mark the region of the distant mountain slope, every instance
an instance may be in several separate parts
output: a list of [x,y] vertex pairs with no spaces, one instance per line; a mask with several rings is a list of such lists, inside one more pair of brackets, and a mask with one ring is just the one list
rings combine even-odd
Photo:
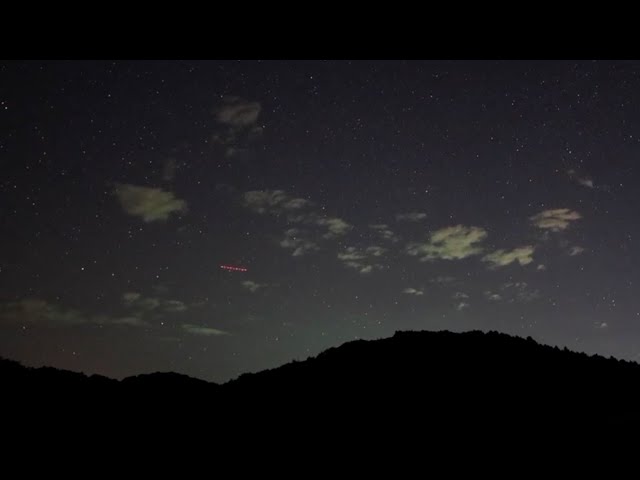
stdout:
[[245,374],[220,386],[174,373],[158,373],[127,378],[121,381],[48,368],[27,368],[9,360],[0,360],[0,378],[6,401],[13,402],[14,412],[27,411],[42,418],[63,412],[67,419],[76,417],[91,418],[99,411],[101,420],[134,418],[138,421],[161,422],[175,426],[187,422],[216,427],[265,424],[300,428],[336,428],[341,425],[357,425],[361,429],[374,425],[384,429],[415,428],[479,427],[511,426],[541,428],[558,425],[587,431],[600,428],[624,428],[640,418],[640,365],[541,345],[532,340],[496,333],[398,332],[393,337],[379,340],[350,342],[323,352],[316,357],[253,374]]
[[320,405],[332,415],[347,408],[355,415],[378,419],[410,417],[412,422],[422,421],[433,424],[440,421],[440,415],[453,416],[457,421],[489,423],[506,422],[597,424],[636,418],[640,409],[640,365],[541,345],[532,340],[497,333],[399,332],[390,338],[372,341],[355,341],[325,351],[314,358],[254,374],[246,374],[224,385],[225,394],[240,401],[258,396],[270,410],[299,410],[301,414],[308,405]]

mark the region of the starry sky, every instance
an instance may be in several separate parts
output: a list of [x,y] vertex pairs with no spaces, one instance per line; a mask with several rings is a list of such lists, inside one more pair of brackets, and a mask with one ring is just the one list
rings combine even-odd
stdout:
[[[585,352],[640,361],[640,307],[636,293],[640,253],[634,247],[640,210],[640,63],[619,61],[19,61],[0,63],[0,355],[33,366],[45,365],[115,377],[170,370],[217,382],[307,357],[350,340],[388,337],[398,330],[495,330]],[[220,269],[221,264],[244,267],[246,272]]]

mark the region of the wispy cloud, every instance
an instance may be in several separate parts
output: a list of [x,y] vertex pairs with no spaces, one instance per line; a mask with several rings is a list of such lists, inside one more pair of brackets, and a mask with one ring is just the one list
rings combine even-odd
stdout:
[[358,261],[344,261],[344,265],[348,267],[356,270],[362,274],[367,274],[371,273],[375,269],[379,269],[383,267],[375,264],[368,264]]
[[223,97],[220,105],[214,109],[215,118],[219,126],[212,138],[212,143],[223,146],[226,157],[231,157],[246,150],[249,143],[259,137],[262,133],[262,127],[257,124],[259,115],[261,111],[261,106],[259,102],[252,101],[248,101],[239,97],[231,96]]
[[387,250],[387,249],[380,246],[370,246],[365,249],[366,253],[375,257],[379,257],[383,255]]
[[174,180],[176,173],[177,167],[177,163],[175,159],[169,158],[163,163],[162,178],[163,180],[169,182]]
[[95,314],[62,305],[42,299],[34,298],[27,298],[17,301],[0,304],[0,320],[26,325],[30,324],[57,327],[67,327],[83,325],[95,325],[110,326],[147,327],[151,326],[149,320],[165,313],[186,311],[188,307],[184,302],[177,300],[168,300],[152,297],[145,297],[137,292],[127,292],[122,295],[122,305],[120,314]]
[[440,284],[447,284],[451,283],[455,281],[455,278],[451,276],[438,276],[429,280],[431,283]]
[[409,288],[405,288],[403,291],[403,293],[417,296],[422,296],[424,293],[422,289],[418,289],[410,287]]
[[389,227],[387,224],[373,224],[368,227],[373,230],[382,238],[394,242],[398,242],[399,238]]
[[486,299],[490,301],[500,301],[502,300],[502,296],[500,294],[489,291],[485,291],[484,294]]
[[312,211],[305,211],[287,215],[287,220],[291,223],[300,223],[310,227],[310,228],[321,227],[327,231],[322,235],[322,238],[327,239],[334,239],[345,235],[354,228],[354,227],[342,219],[337,217],[328,217]]
[[593,180],[589,176],[585,175],[580,175],[575,169],[571,169],[566,172],[570,179],[583,186],[589,188],[593,189],[595,185]]
[[188,310],[188,306],[183,302],[178,300],[168,300],[155,297],[145,297],[138,292],[125,292],[122,296],[123,304],[128,308],[132,310],[137,310],[139,313],[157,311],[168,312],[183,312]]
[[231,96],[225,96],[222,100],[222,104],[216,110],[216,119],[219,123],[231,126],[237,128],[243,128],[252,126],[256,123],[261,110],[261,105],[257,102],[253,102],[245,100],[239,97]]
[[123,302],[127,307],[136,308],[149,311],[154,310],[160,307],[161,303],[160,299],[152,297],[142,297],[141,293],[133,292],[127,292],[123,294]]
[[536,248],[528,244],[527,246],[519,247],[509,251],[502,249],[493,252],[483,257],[481,261],[488,262],[495,268],[509,265],[515,262],[519,263],[522,266],[530,264],[533,260],[532,256],[535,249]]
[[88,323],[92,323],[91,317],[76,309],[66,308],[42,299],[32,298],[27,298],[17,301],[4,303],[0,307],[0,318],[6,321],[29,324],[68,325],[66,326]]
[[182,312],[187,310],[188,306],[184,303],[182,301],[176,300],[168,300],[164,301],[163,306],[164,310],[168,312]]
[[470,307],[470,304],[465,302],[458,302],[455,307],[457,311],[461,311]]
[[185,212],[187,209],[187,204],[184,200],[176,198],[172,192],[165,191],[159,188],[146,187],[129,184],[117,184],[114,193],[123,209],[130,215],[141,218],[146,222],[150,222],[162,220],[167,220],[171,214]]
[[228,335],[228,332],[213,328],[191,324],[183,324],[182,327],[185,331],[191,334],[203,336],[217,336]]
[[345,266],[358,270],[362,274],[366,274],[370,273],[375,269],[384,269],[383,265],[377,263],[376,258],[382,256],[387,249],[377,246],[372,246],[365,249],[359,249],[355,247],[348,247],[343,251],[337,254],[338,259],[342,261]]
[[364,252],[360,251],[355,247],[349,247],[344,251],[338,254],[338,259],[345,261],[354,261],[363,260],[367,258],[367,256]]
[[586,249],[580,246],[572,246],[569,250],[568,252],[570,256],[575,256],[580,254],[584,252]]
[[439,259],[453,260],[456,259],[463,259],[482,252],[482,248],[476,245],[487,237],[487,232],[483,229],[478,227],[458,225],[440,229],[431,234],[429,241],[424,243],[412,243],[407,246],[406,251],[409,255],[420,257],[420,261],[425,261]]
[[328,218],[319,218],[316,220],[316,224],[327,228],[328,232],[322,236],[325,238],[334,238],[345,234],[350,231],[353,227],[342,219],[334,217]]
[[584,172],[585,171],[580,172],[575,169],[571,169],[567,171],[567,174],[571,180],[582,186],[590,189],[595,190],[606,192],[611,192],[611,186],[602,184],[596,182],[593,177]]
[[246,289],[250,291],[252,293],[254,293],[262,288],[264,288],[268,286],[268,284],[262,284],[249,280],[247,280],[242,282],[242,286]]
[[90,314],[77,309],[63,306],[46,300],[35,298],[27,298],[21,300],[0,304],[0,320],[16,324],[29,325],[40,325],[54,327],[69,327],[83,325],[124,325],[136,327],[149,326],[140,316],[130,315],[123,317],[118,317],[102,314]]
[[396,214],[396,220],[399,221],[418,222],[427,218],[427,214],[422,212],[410,212],[408,213],[404,213]]
[[469,295],[463,292],[455,292],[452,296],[453,299],[465,299],[469,298]]
[[319,246],[314,242],[304,237],[302,230],[295,228],[291,228],[284,232],[285,237],[279,243],[281,247],[285,248],[292,249],[292,256],[297,257],[301,256],[313,251],[319,250]]
[[147,327],[151,325],[148,322],[139,317],[133,316],[128,316],[126,317],[117,318],[111,323],[118,325],[125,325],[135,327]]
[[527,282],[506,282],[500,288],[502,297],[511,303],[516,302],[530,302],[540,297],[540,293],[539,290],[530,288]]
[[536,227],[549,230],[556,232],[567,229],[572,222],[582,218],[578,212],[565,208],[558,209],[553,209],[545,210],[529,218]]
[[288,195],[282,190],[257,190],[244,193],[243,197],[244,205],[257,213],[270,213],[275,215],[279,215],[297,211],[310,206],[311,202],[302,198],[295,198]]
[[[318,242],[325,240],[332,240],[345,235],[354,227],[339,217],[329,217],[317,213],[314,204],[306,199],[293,197],[287,194],[282,190],[257,190],[243,193],[243,202],[244,206],[260,214],[268,213],[277,217],[284,217],[289,224],[298,224],[306,229],[292,228],[285,231],[285,237],[278,243],[284,248],[293,249],[292,255],[296,257],[320,249]],[[318,231],[318,227],[322,228],[325,232]]]
[[378,265],[363,265],[356,262],[347,262],[346,265],[352,268],[354,268],[358,270],[361,274],[366,274],[370,273],[375,269],[381,269],[382,267]]

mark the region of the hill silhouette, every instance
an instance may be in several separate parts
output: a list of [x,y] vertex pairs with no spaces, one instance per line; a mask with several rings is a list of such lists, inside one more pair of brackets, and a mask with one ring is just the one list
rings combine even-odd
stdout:
[[345,427],[361,436],[383,432],[397,433],[409,430],[425,433],[458,431],[527,433],[535,436],[554,429],[575,433],[600,434],[640,427],[640,364],[579,353],[539,344],[530,338],[525,339],[498,333],[468,332],[423,332],[399,332],[387,339],[353,341],[325,351],[314,357],[256,373],[246,374],[220,385],[174,373],[156,373],[117,380],[49,368],[27,368],[12,360],[0,360],[0,379],[5,403],[12,413],[5,421],[5,426],[45,425],[58,428],[90,424],[92,428],[130,428],[133,424],[148,431],[182,431],[196,426],[204,431],[238,431],[249,428],[286,430],[297,434],[344,431]]

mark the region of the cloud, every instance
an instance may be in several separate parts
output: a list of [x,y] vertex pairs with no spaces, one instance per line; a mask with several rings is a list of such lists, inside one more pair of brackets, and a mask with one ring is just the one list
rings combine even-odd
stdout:
[[240,131],[233,127],[229,127],[225,129],[220,131],[216,131],[211,137],[212,143],[224,146],[226,148],[225,152],[226,156],[232,156],[239,151],[234,145],[239,142],[239,133]]
[[569,227],[570,223],[581,218],[580,214],[567,208],[562,208],[558,209],[553,209],[545,210],[529,218],[537,228],[546,229],[556,232],[563,230]]
[[376,257],[382,256],[386,251],[386,249],[382,247],[378,246],[371,246],[366,248],[366,253]]
[[502,296],[500,294],[494,293],[490,291],[485,291],[484,294],[488,301],[498,301],[502,300]]
[[230,96],[223,97],[222,105],[217,108],[215,112],[217,121],[222,124],[237,128],[243,128],[252,126],[256,123],[261,110],[261,105],[257,102],[253,102],[245,100],[239,97]]
[[281,247],[291,249],[293,249],[292,256],[296,257],[301,256],[309,252],[319,250],[318,245],[314,242],[306,239],[301,236],[301,231],[295,227],[284,232],[285,238],[279,242]]
[[155,188],[139,186],[128,184],[117,184],[114,193],[117,197],[123,209],[130,215],[140,217],[146,222],[150,222],[162,220],[167,220],[172,213],[179,213],[187,211],[187,203],[183,200],[176,198],[172,192],[164,191],[159,188]]
[[371,257],[380,257],[386,252],[385,248],[377,246],[371,246],[363,250],[359,250],[355,247],[349,247],[344,251],[338,254],[338,259],[345,261],[358,261],[368,259]]
[[123,302],[127,307],[150,311],[160,307],[161,303],[160,299],[152,297],[143,297],[140,293],[134,292],[127,292],[122,295]]
[[294,198],[288,200],[282,204],[282,207],[286,210],[297,210],[308,206],[312,203],[308,201],[308,200],[300,198]]
[[395,218],[398,222],[399,221],[418,222],[427,218],[427,214],[422,212],[408,212],[410,213],[406,213],[396,214]]
[[177,167],[177,163],[175,159],[169,158],[171,159],[166,160],[163,166],[162,177],[163,180],[168,182],[174,180],[176,173]]
[[598,184],[594,181],[592,177],[584,172],[578,172],[574,169],[569,169],[567,173],[570,179],[580,185],[589,189],[607,192],[612,191],[610,185]]
[[337,257],[341,260],[346,261],[355,261],[362,260],[367,258],[366,254],[357,250],[356,247],[348,247],[344,252],[338,253]]
[[362,274],[367,274],[371,273],[375,269],[382,269],[383,267],[377,264],[367,264],[362,262],[354,261],[347,261],[343,263],[348,267],[355,269]]
[[419,289],[411,288],[405,288],[403,291],[403,293],[417,296],[421,296],[424,294],[423,290]]
[[[298,257],[314,251],[320,250],[319,241],[336,239],[354,228],[341,218],[321,216],[314,211],[314,204],[307,199],[291,197],[282,190],[257,190],[244,193],[242,199],[243,205],[251,210],[261,214],[267,213],[278,217],[284,216],[289,224],[299,224],[305,228],[290,228],[284,232],[284,238],[278,242],[281,247],[292,250],[292,256]],[[318,232],[318,227],[324,228],[326,233]]]
[[191,334],[205,336],[217,336],[228,335],[229,333],[218,329],[190,324],[183,324],[182,327],[185,331]]
[[389,240],[396,243],[399,239],[397,235],[385,224],[374,224],[369,226],[369,228],[375,231],[382,239]]
[[502,249],[498,250],[483,257],[482,261],[491,263],[493,268],[506,266],[516,262],[523,266],[533,262],[532,255],[536,247],[529,245],[527,246],[519,247],[509,251]]
[[596,324],[597,328],[602,329],[607,329],[608,327],[608,323],[606,322],[597,322]]
[[376,266],[372,265],[360,265],[356,263],[350,262],[347,265],[354,268],[358,269],[361,274],[366,274],[371,273]]
[[452,298],[455,299],[465,299],[469,298],[469,295],[463,292],[457,292],[453,294]]
[[329,232],[322,236],[325,238],[334,238],[345,234],[353,228],[350,224],[339,218],[332,217],[330,218],[318,218],[315,223],[320,226],[326,227]]
[[[314,205],[311,201],[301,198],[291,197],[282,190],[257,190],[244,193],[243,198],[244,206],[258,213],[269,213],[276,216],[286,216],[288,223],[297,223],[305,225],[312,229],[319,227],[326,229],[326,233],[321,237],[325,239],[334,239],[345,234],[354,228],[341,218],[321,216],[312,209]],[[295,249],[294,256],[300,256],[310,250],[317,249],[316,241],[293,239],[299,237],[300,233],[299,229],[291,229],[284,240],[280,242],[281,246]]]
[[589,177],[585,175],[579,175],[575,169],[571,169],[567,171],[567,173],[570,179],[577,182],[578,184],[591,189],[595,188],[593,180]]
[[429,280],[431,283],[442,284],[446,284],[451,283],[455,281],[455,278],[450,276],[438,276]]
[[177,300],[166,300],[163,304],[165,310],[169,312],[182,312],[187,310],[188,306],[181,301]]
[[123,302],[126,307],[133,310],[137,310],[141,314],[145,312],[161,311],[166,312],[181,312],[185,311],[189,308],[184,302],[177,300],[167,300],[155,297],[143,297],[139,292],[127,292],[122,295]]
[[41,299],[33,298],[28,298],[17,301],[0,304],[0,320],[18,324],[33,324],[57,327],[67,327],[83,325],[120,325],[132,327],[147,327],[151,325],[145,317],[170,312],[182,312],[187,310],[189,306],[178,300],[167,300],[144,296],[137,292],[127,292],[122,295],[124,314],[120,315],[92,314],[76,309],[67,307]]
[[268,284],[262,284],[249,280],[247,280],[242,282],[243,287],[250,291],[252,293],[254,293],[260,289],[268,286]]
[[538,264],[540,265],[537,265],[536,270],[539,271],[543,271],[547,269],[546,265],[542,264]]
[[75,309],[66,308],[42,299],[32,298],[27,298],[18,301],[10,302],[0,305],[0,319],[17,323],[32,324],[41,324],[55,326],[69,326],[90,323],[92,318]]
[[216,120],[220,128],[212,135],[212,143],[223,146],[226,157],[233,157],[240,153],[247,151],[248,144],[260,136],[263,130],[262,126],[257,125],[258,118],[261,111],[261,106],[259,102],[245,100],[239,97],[231,96],[227,96],[222,99],[221,104],[214,111]]
[[257,213],[269,213],[278,215],[303,209],[311,205],[311,202],[305,199],[291,197],[282,190],[257,190],[244,193],[243,197],[244,205]]
[[118,325],[124,325],[136,327],[147,327],[151,325],[141,318],[133,316],[124,317],[115,319],[112,323]]
[[234,186],[230,184],[220,182],[215,184],[215,191],[225,195],[231,195],[236,193],[238,189]]
[[569,250],[569,252],[568,252],[570,256],[575,256],[580,254],[584,252],[586,249],[582,247],[578,246],[572,246]]
[[135,302],[139,299],[141,298],[141,294],[136,292],[127,292],[123,294],[123,301],[127,304],[131,304]]
[[128,316],[120,318],[115,318],[105,314],[93,315],[75,309],[62,306],[42,299],[32,298],[27,298],[22,300],[0,304],[0,320],[23,325],[28,324],[55,327],[70,327],[82,325],[124,325],[137,327],[149,325],[137,316]]
[[503,284],[500,288],[502,295],[509,303],[520,302],[530,302],[540,297],[540,292],[536,289],[531,289],[526,282],[508,282]]
[[440,259],[452,260],[455,259],[463,259],[482,252],[482,248],[476,245],[487,237],[487,233],[484,229],[477,227],[469,227],[461,225],[457,225],[440,229],[431,234],[429,242],[423,243],[414,243],[407,246],[406,252],[410,255],[415,256],[419,256],[421,261]]
[[507,282],[503,284],[502,284],[501,288],[503,289],[512,288],[523,289],[528,287],[528,283],[526,282]]
[[594,188],[594,183],[592,179],[588,178],[581,178],[577,180],[580,185],[590,188]]
[[159,307],[160,307],[161,303],[160,299],[154,298],[143,298],[136,302],[136,305],[145,310],[154,310]]
[[375,269],[383,269],[384,267],[376,262],[374,259],[383,255],[386,249],[376,246],[372,246],[363,250],[355,247],[347,247],[344,251],[337,253],[337,258],[343,262],[345,266],[358,270],[362,274],[366,274],[370,273]]
[[465,302],[460,302],[455,307],[457,311],[462,311],[462,310],[470,307],[470,304]]

